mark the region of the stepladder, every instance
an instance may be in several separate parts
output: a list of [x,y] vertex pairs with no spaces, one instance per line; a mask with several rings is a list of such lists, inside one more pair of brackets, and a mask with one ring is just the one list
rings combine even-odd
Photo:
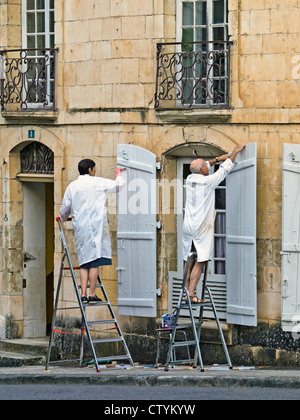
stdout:
[[[128,347],[105,288],[100,276],[98,276],[98,282],[96,286],[100,301],[91,304],[82,302],[80,292],[81,286],[78,281],[75,273],[80,267],[73,267],[69,250],[66,240],[61,219],[59,216],[56,220],[58,223],[63,249],[63,254],[60,266],[59,276],[56,291],[53,314],[52,325],[50,334],[48,351],[46,360],[45,371],[49,371],[49,363],[58,363],[57,360],[51,362],[51,356],[55,340],[57,334],[80,334],[81,338],[78,350],[79,355],[78,359],[74,358],[67,360],[61,358],[60,362],[79,362],[79,366],[82,367],[84,363],[85,349],[85,343],[87,338],[88,346],[92,355],[92,362],[95,366],[96,371],[100,373],[100,366],[104,363],[109,363],[119,361],[127,362],[132,366],[134,364]],[[81,321],[80,332],[68,331],[62,331],[62,328],[58,325],[59,317],[59,313],[66,313],[71,310]],[[75,302],[69,303],[62,299],[63,287],[63,283],[71,280],[71,287],[75,292]],[[106,355],[109,351],[108,348],[118,349],[117,355]],[[64,275],[65,272],[70,272],[69,276]],[[96,356],[98,352],[102,354],[100,357]],[[102,350],[106,351],[104,356]],[[71,221],[70,217],[67,221]]]
[[[175,311],[175,316],[174,327],[171,334],[168,352],[165,366],[165,370],[168,371],[169,365],[182,364],[189,364],[196,368],[198,364],[202,373],[204,370],[204,366],[202,357],[200,344],[201,342],[201,334],[203,319],[204,309],[209,307],[212,311],[216,323],[226,359],[228,368],[232,370],[232,364],[215,305],[212,294],[207,284],[208,262],[204,265],[204,273],[202,273],[202,284],[201,301],[198,303],[193,303],[190,298],[187,288],[187,279],[189,270],[197,257],[197,252],[191,252],[188,257],[184,272],[182,284],[177,307]],[[176,348],[183,346],[194,346],[194,357],[187,359],[171,360],[172,353]],[[192,339],[184,341],[175,341],[177,329],[185,327],[192,329]],[[183,310],[188,311],[188,322],[179,322],[179,319]]]

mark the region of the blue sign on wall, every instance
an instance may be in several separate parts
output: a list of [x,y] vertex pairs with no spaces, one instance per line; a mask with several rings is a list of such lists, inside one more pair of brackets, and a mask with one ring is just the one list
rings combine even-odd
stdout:
[[30,139],[34,139],[35,137],[35,130],[28,130],[28,138]]

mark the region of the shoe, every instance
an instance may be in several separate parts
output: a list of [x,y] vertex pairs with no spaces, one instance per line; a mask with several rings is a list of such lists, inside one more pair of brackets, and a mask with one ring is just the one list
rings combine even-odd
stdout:
[[101,299],[96,296],[90,296],[89,298],[89,302],[90,304],[102,302],[102,299]]
[[82,296],[84,297],[81,297],[81,301],[83,304],[87,304],[88,302],[88,298],[86,296]]
[[[205,300],[203,300],[199,298],[195,295],[194,296],[190,296],[190,300],[191,304],[195,304],[206,303],[208,302]],[[185,298],[185,304],[188,304],[188,298]]]

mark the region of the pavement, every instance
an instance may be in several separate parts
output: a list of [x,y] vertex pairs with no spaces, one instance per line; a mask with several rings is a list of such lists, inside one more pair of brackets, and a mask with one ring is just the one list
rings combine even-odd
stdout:
[[130,365],[116,365],[112,367],[102,366],[100,372],[96,372],[94,365],[85,366],[81,368],[76,365],[67,366],[59,365],[50,365],[49,371],[45,371],[45,367],[41,365],[36,366],[4,367],[0,368],[0,385],[7,384],[79,384],[111,385],[170,386],[211,387],[255,387],[300,389],[300,369],[278,369],[263,367],[246,367],[242,366],[234,367],[232,371],[226,366],[220,366],[206,367],[204,373],[198,368],[194,368],[187,366],[176,366],[165,371],[163,366],[156,368],[150,365],[140,365],[131,367]]

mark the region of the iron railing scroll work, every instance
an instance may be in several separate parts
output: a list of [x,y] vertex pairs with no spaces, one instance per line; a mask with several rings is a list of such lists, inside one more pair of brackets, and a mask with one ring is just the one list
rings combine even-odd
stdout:
[[57,49],[49,48],[41,49],[28,49],[0,50],[0,70],[1,92],[1,111],[22,111],[55,110],[55,64]]
[[157,43],[157,69],[156,82],[155,105],[156,109],[191,108],[230,108],[230,53],[231,41],[209,41],[206,42]]

